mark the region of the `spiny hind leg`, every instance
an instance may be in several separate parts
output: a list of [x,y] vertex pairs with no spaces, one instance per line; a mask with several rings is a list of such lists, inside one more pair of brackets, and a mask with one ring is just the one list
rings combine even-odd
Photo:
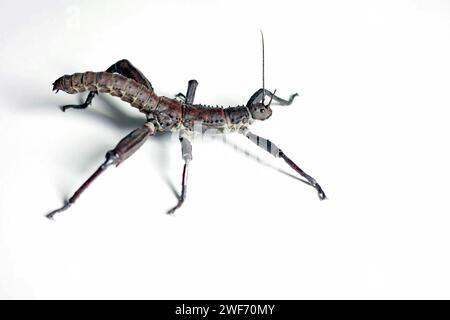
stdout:
[[182,176],[182,188],[181,195],[176,206],[171,209],[166,213],[173,214],[176,210],[180,208],[184,202],[186,198],[187,187],[188,169],[189,163],[192,159],[192,146],[188,138],[186,131],[182,130],[181,129],[179,138],[182,148],[182,157],[185,162],[184,164]]
[[[149,89],[153,91],[153,88],[149,80],[144,76],[142,72],[135,67],[126,59],[123,59],[118,61],[109,67],[105,72],[113,73],[117,73],[132,79],[141,84],[145,86]],[[77,105],[66,105],[61,107],[62,111],[64,111],[70,108],[79,109],[84,109],[88,107],[91,103],[94,97],[98,92],[96,91],[90,91],[84,103]]]
[[194,79],[188,82],[188,87],[186,95],[185,95],[181,93],[176,94],[175,97],[179,99],[181,101],[188,104],[193,104],[194,99],[197,86],[198,86],[198,82]]
[[315,179],[306,173],[299,167],[289,158],[284,154],[284,152],[273,143],[271,141],[258,136],[249,131],[247,128],[240,130],[240,133],[247,137],[251,141],[266,151],[270,153],[277,158],[281,158],[293,169],[304,178],[308,181],[309,184],[317,190],[320,201],[326,199],[326,196],[320,185],[319,185]]
[[298,94],[296,93],[291,95],[289,99],[287,100],[281,98],[276,95],[268,90],[267,89],[265,90],[261,88],[261,89],[257,90],[250,98],[246,105],[247,107],[256,103],[260,103],[264,98],[264,96],[268,96],[273,99],[273,101],[279,104],[280,105],[290,105]]
[[105,155],[106,159],[90,177],[79,187],[68,201],[61,207],[53,211],[46,215],[47,218],[52,219],[55,214],[67,210],[72,205],[73,205],[80,196],[98,176],[100,176],[106,169],[112,165],[118,166],[121,163],[134,153],[145,142],[147,138],[155,133],[155,129],[152,123],[147,123],[142,127],[134,130],[120,141],[115,148],[109,151]]

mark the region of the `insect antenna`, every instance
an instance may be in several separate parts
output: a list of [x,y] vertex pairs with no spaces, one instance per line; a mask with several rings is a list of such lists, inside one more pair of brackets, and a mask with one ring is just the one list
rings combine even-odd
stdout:
[[264,38],[263,31],[260,29],[262,44],[262,82],[263,94],[263,98],[262,102],[264,105],[265,99],[265,61],[264,44]]

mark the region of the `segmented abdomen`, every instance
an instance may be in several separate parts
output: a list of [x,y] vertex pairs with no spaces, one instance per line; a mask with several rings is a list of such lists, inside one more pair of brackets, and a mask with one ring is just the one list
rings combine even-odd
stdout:
[[201,125],[203,131],[212,129],[223,132],[237,131],[240,127],[251,123],[252,119],[248,110],[245,106],[231,107],[226,108],[216,107],[217,108],[200,105],[184,105],[183,120],[183,126],[191,130],[198,130],[194,127],[197,125]]
[[56,80],[53,85],[53,90],[61,90],[67,93],[72,94],[85,91],[87,90],[108,93],[121,99],[129,103],[143,112],[153,111],[159,103],[159,97],[150,89],[132,79],[126,77],[119,74],[115,74],[106,72],[86,72],[84,73],[76,73],[72,75],[65,75]]

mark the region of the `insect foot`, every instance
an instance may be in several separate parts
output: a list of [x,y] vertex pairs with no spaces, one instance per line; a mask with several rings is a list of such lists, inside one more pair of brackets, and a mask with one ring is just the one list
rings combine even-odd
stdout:
[[62,207],[53,211],[46,215],[47,218],[51,220],[54,220],[54,215],[60,212],[67,210],[72,204],[70,201],[67,201]]
[[321,200],[326,200],[327,198],[324,192],[318,183],[317,182],[315,186],[314,186],[318,192],[319,198]]

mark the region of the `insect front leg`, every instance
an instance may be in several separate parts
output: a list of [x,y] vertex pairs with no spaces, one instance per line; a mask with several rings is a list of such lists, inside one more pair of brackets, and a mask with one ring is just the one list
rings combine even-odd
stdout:
[[269,140],[263,138],[250,132],[247,128],[244,129],[239,132],[244,135],[250,140],[266,151],[270,153],[277,158],[281,158],[293,169],[308,181],[309,184],[317,190],[320,201],[326,199],[326,195],[316,180],[307,174],[300,168],[289,158],[284,154],[284,152],[273,143]]
[[188,138],[187,132],[185,130],[181,130],[179,139],[181,143],[182,151],[182,157],[185,162],[184,164],[182,176],[182,188],[181,195],[178,202],[176,206],[171,209],[166,213],[173,214],[176,210],[182,206],[186,197],[188,172],[189,163],[192,159],[192,147],[191,143]]
[[194,99],[197,86],[198,86],[198,82],[194,79],[188,82],[188,87],[186,95],[185,95],[181,93],[176,94],[175,97],[179,99],[183,102],[187,104],[193,104]]
[[261,89],[258,90],[251,96],[246,105],[247,107],[251,105],[256,103],[260,103],[264,98],[264,96],[268,96],[273,99],[273,101],[279,104],[280,105],[286,106],[291,104],[296,96],[298,96],[298,94],[296,93],[291,95],[289,99],[287,100],[281,98],[276,95],[268,90],[267,89],[265,90],[261,88]]
[[155,129],[152,123],[147,123],[142,127],[134,130],[120,141],[115,148],[107,152],[105,156],[105,160],[91,176],[79,187],[68,201],[60,208],[53,211],[46,215],[47,218],[52,219],[54,215],[67,209],[72,205],[97,177],[112,165],[117,166],[130,156],[145,142],[147,138],[155,133]]
[[[149,89],[153,91],[153,88],[149,80],[144,76],[142,72],[135,67],[126,59],[123,59],[118,61],[109,67],[105,72],[113,73],[117,73],[134,80],[139,83],[144,85]],[[62,111],[64,111],[70,108],[80,109],[84,109],[88,107],[91,103],[94,97],[98,92],[96,91],[90,91],[84,103],[77,105],[66,105],[61,107]]]

